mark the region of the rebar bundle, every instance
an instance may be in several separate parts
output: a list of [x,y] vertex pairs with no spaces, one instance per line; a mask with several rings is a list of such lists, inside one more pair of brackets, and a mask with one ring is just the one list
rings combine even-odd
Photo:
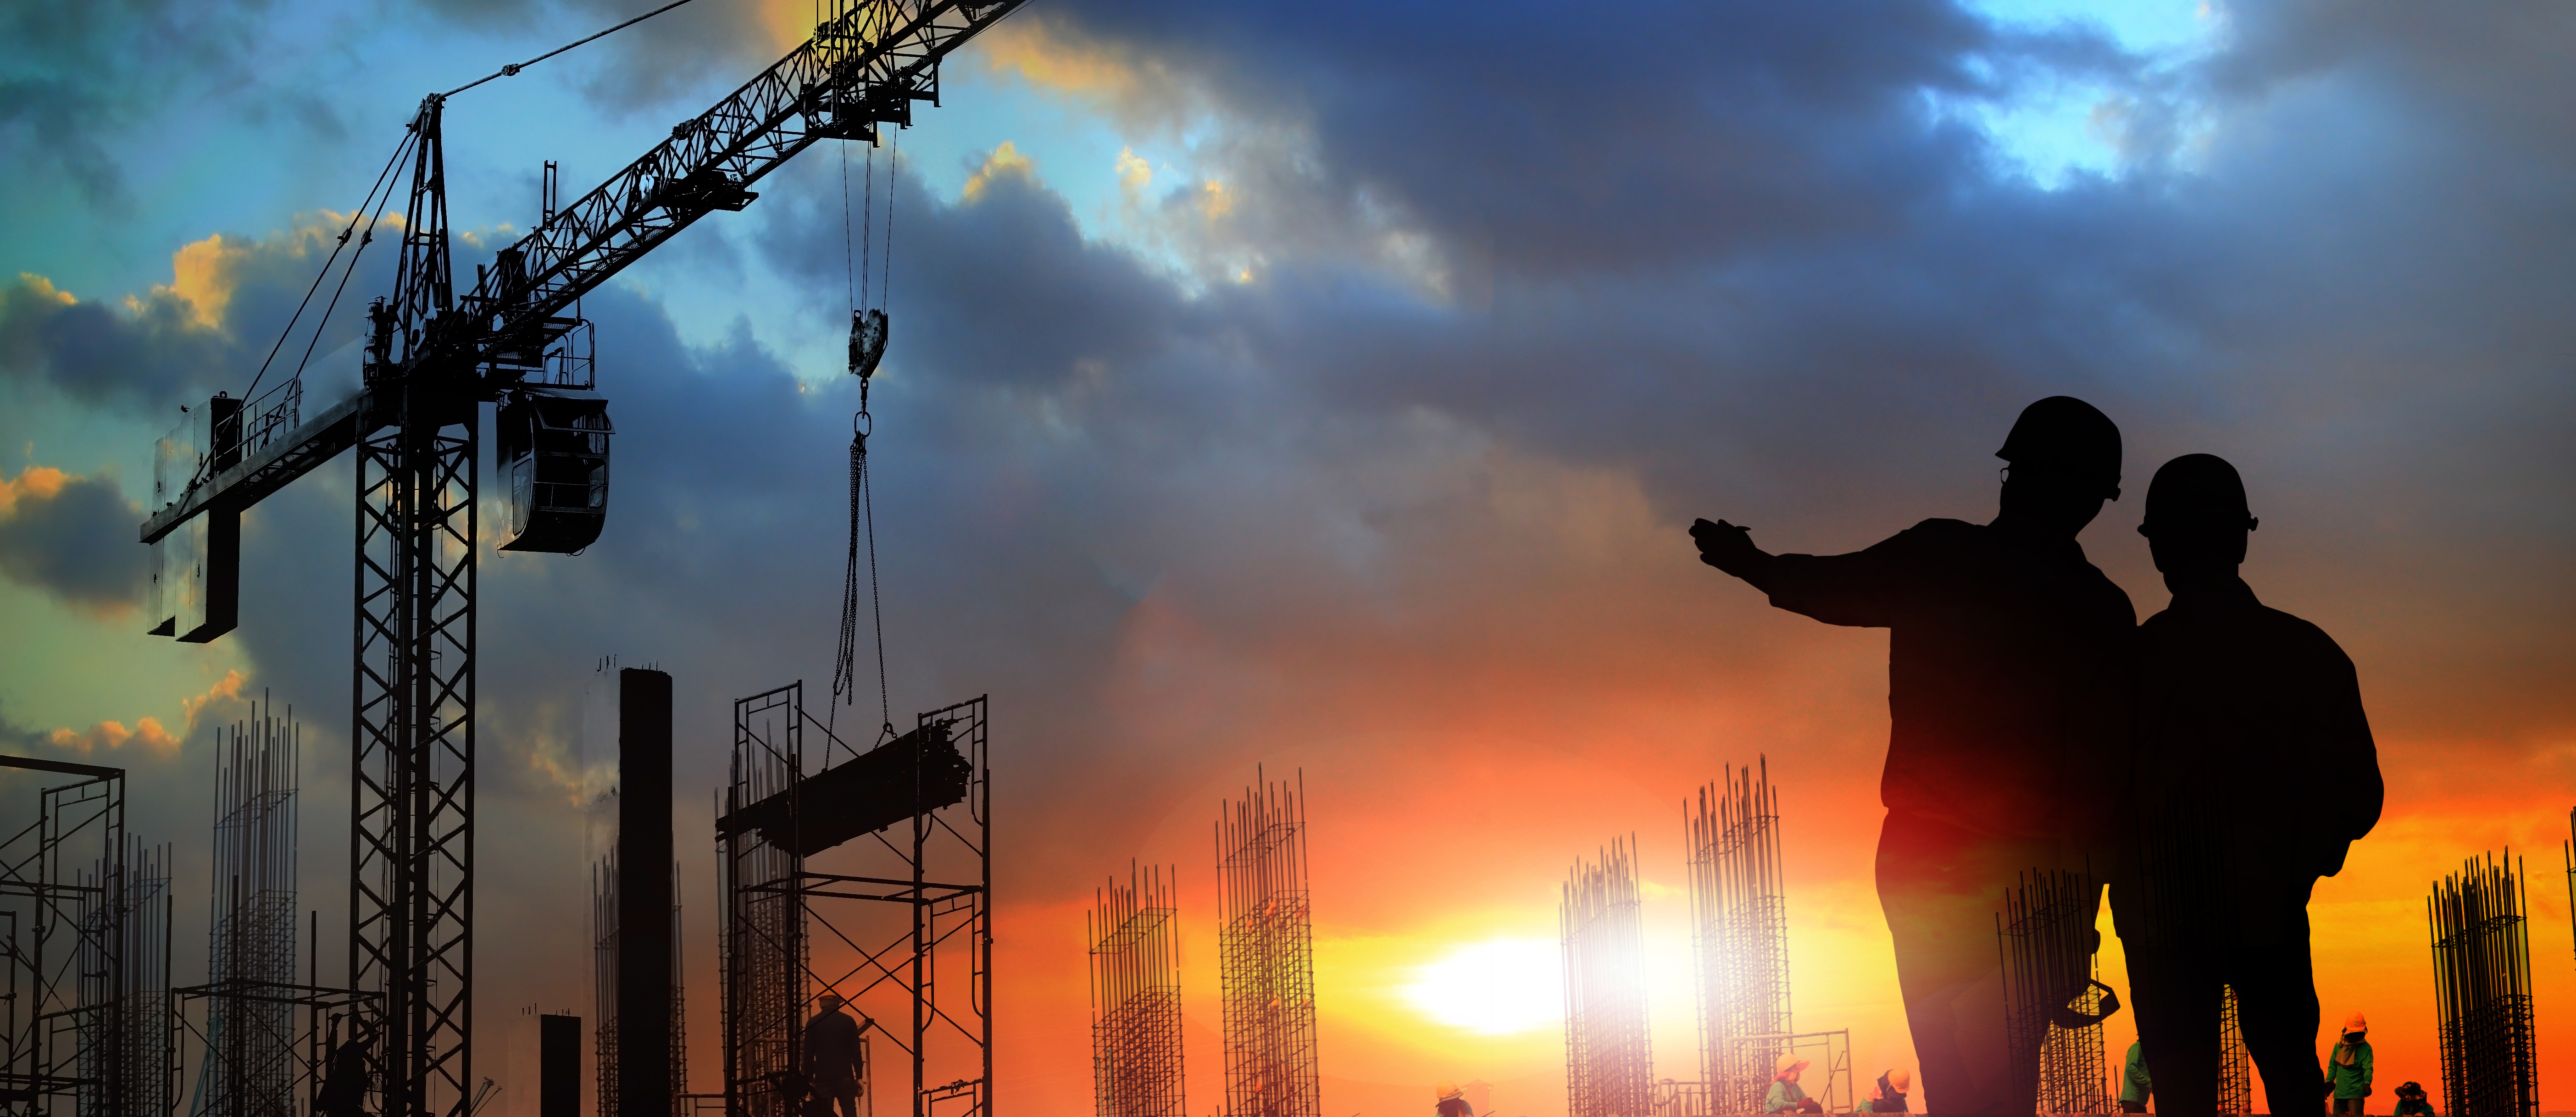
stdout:
[[2117,1106],[2108,1084],[2099,1017],[2116,1007],[2094,977],[2094,925],[2099,886],[2088,873],[2038,871],[2022,875],[2019,887],[2007,889],[1998,927],[2006,997],[2006,1032],[2017,1082],[2036,1082],[2036,1111],[2045,1114],[2114,1112]]
[[283,719],[265,707],[251,720],[217,732],[216,816],[211,874],[206,1045],[191,1117],[292,1117],[295,1107],[295,1035],[293,990],[297,955],[297,812],[300,730],[290,711]]
[[1724,780],[1699,788],[1695,803],[1684,804],[1690,869],[1689,886],[1701,1037],[1700,1067],[1710,1113],[1755,1113],[1762,1108],[1774,1061],[1793,1029],[1787,955],[1788,930],[1776,791],[1767,781],[1767,757],[1755,768],[1727,770]]
[[2223,1114],[2252,1115],[2252,1077],[2248,1051],[2244,1043],[2239,999],[2233,985],[2225,985],[2221,991],[2220,1040],[2219,1049],[2220,1066],[2217,1081],[2217,1112]]
[[96,1010],[83,1013],[79,1029],[80,1117],[157,1117],[172,1108],[176,1029],[169,998],[169,849],[145,846],[129,835],[122,858],[99,860],[79,883],[89,892],[83,897],[81,948],[75,957],[80,1004]]
[[1096,895],[1096,906],[1086,925],[1093,943],[1089,958],[1095,1073],[1095,1112],[1098,1117],[1182,1117],[1185,1113],[1182,1022],[1177,927],[1177,880],[1167,883],[1159,866],[1140,876],[1132,865],[1130,879],[1124,887],[1113,880]]
[[2529,1117],[2536,1112],[2535,1044],[2526,921],[2527,892],[2519,864],[2507,850],[2502,858],[2471,859],[2461,871],[2436,884],[2428,903],[2447,1117]]
[[1313,978],[1312,917],[1308,890],[1302,776],[1296,784],[1265,780],[1227,807],[1216,825],[1221,1001],[1224,1033],[1225,1117],[1320,1117],[1321,1109]]
[[1592,863],[1578,859],[1561,891],[1560,919],[1567,1001],[1565,1017],[1570,1117],[1644,1117],[1653,1110],[1653,1088],[1640,897],[1632,841],[1615,840]]

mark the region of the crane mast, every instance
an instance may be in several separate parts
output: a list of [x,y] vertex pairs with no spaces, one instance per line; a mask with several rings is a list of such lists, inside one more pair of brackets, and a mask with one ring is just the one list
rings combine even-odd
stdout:
[[574,312],[580,298],[708,213],[741,210],[757,196],[748,187],[821,139],[875,139],[882,125],[909,126],[913,101],[937,102],[939,61],[1025,0],[841,0],[809,40],[496,256],[461,298],[453,285],[442,145],[444,94],[427,97],[411,122],[411,183],[394,292],[370,307],[361,392],[304,422],[291,404],[266,411],[218,398],[195,472],[141,527],[142,542],[155,546],[158,591],[164,546],[185,540],[191,555],[178,607],[154,606],[155,633],[209,642],[236,626],[240,513],[346,450],[356,450],[355,598],[353,631],[350,988],[378,994],[378,1014],[361,1029],[381,1117],[468,1117],[471,1103],[472,946],[479,430],[484,404],[499,405],[502,467],[512,472],[507,549],[576,553],[596,538],[606,512],[608,420],[576,336],[588,330]]

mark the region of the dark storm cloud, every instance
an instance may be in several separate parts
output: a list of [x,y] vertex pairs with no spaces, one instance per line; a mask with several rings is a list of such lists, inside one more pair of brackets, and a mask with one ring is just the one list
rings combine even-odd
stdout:
[[7,5],[0,13],[0,139],[25,144],[34,166],[51,166],[73,182],[92,203],[123,203],[123,177],[108,148],[118,132],[149,118],[176,89],[240,80],[254,46],[254,31],[266,4],[225,5],[179,0],[101,0],[95,3]]
[[126,500],[112,479],[71,476],[52,492],[18,492],[8,513],[0,515],[0,574],[82,606],[113,610],[137,605],[145,576],[145,550],[134,543],[134,526],[141,518],[141,509]]

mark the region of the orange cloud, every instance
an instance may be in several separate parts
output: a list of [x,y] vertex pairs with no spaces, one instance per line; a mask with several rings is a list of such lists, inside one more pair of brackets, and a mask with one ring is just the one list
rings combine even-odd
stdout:
[[70,476],[55,467],[31,466],[23,469],[16,479],[0,477],[0,517],[13,513],[19,499],[23,496],[39,500],[50,500],[57,496]]
[[1033,164],[1029,159],[1018,152],[1012,142],[1006,140],[996,147],[974,174],[968,179],[963,188],[963,198],[970,203],[979,200],[994,179],[1005,176],[1015,176],[1025,181],[1033,177]]
[[193,736],[212,710],[216,716],[233,713],[236,706],[247,708],[243,693],[247,680],[239,670],[231,670],[204,692],[181,699],[185,722],[182,734],[172,735],[157,718],[149,716],[138,718],[130,729],[120,720],[101,720],[84,731],[60,726],[45,736],[46,742],[56,748],[86,757],[135,745],[158,759],[177,755],[186,736]]

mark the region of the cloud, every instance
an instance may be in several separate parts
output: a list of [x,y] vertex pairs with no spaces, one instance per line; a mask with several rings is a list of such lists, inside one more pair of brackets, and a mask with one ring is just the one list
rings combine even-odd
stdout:
[[[335,359],[336,352],[359,337],[364,319],[359,305],[340,305],[323,321],[329,284],[300,320],[291,345],[277,342],[349,220],[348,214],[317,211],[299,216],[289,228],[254,237],[217,233],[179,247],[171,255],[171,281],[113,303],[79,299],[41,275],[26,273],[0,288],[0,380],[39,384],[91,406],[168,415],[219,390],[243,391],[273,347],[279,363],[262,382],[265,391],[289,379],[311,343],[317,361],[308,378],[325,391],[357,382],[354,359]],[[364,251],[352,290],[367,291],[390,273],[399,221],[390,217],[372,245],[351,244]]]
[[114,478],[71,475],[50,467],[29,466],[14,479],[0,477],[0,573],[103,617],[122,616],[136,609],[145,581],[147,551],[135,543],[135,530],[143,515],[141,507],[126,499]]

